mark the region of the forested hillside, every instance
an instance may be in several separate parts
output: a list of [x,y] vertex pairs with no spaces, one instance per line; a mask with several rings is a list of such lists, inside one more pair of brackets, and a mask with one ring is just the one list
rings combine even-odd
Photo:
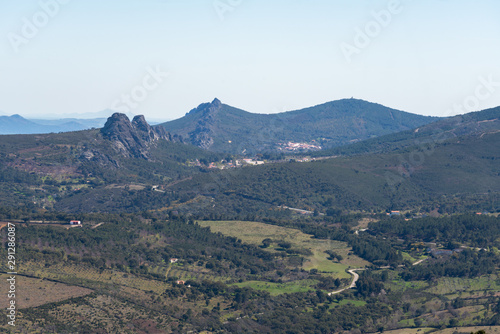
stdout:
[[307,163],[293,162],[267,165],[259,167],[250,167],[244,170],[224,171],[211,175],[199,175],[168,188],[173,191],[184,193],[203,202],[202,198],[212,198],[214,209],[197,207],[195,203],[189,206],[189,212],[211,212],[230,215],[238,212],[270,214],[269,210],[278,211],[278,206],[286,206],[325,213],[328,209],[347,210],[396,210],[403,209],[429,212],[437,208],[442,212],[453,212],[465,210],[478,210],[497,211],[500,186],[499,151],[500,133],[495,132],[473,137],[457,137],[443,142],[405,148],[392,153],[375,154],[352,157],[341,157]]
[[[0,143],[0,238],[7,246],[15,233],[19,296],[17,329],[29,333],[179,333],[207,331],[217,333],[351,333],[414,330],[500,325],[499,235],[500,139],[495,109],[432,125],[441,137],[426,126],[411,134],[423,133],[424,144],[408,132],[379,141],[342,148],[346,154],[312,161],[302,154],[274,159],[256,156],[263,165],[242,164],[245,156],[215,153],[185,143],[181,137],[151,126],[141,117],[130,119],[120,113],[112,116],[102,129],[58,134],[2,136]],[[7,262],[2,263],[2,282],[7,282]],[[1,249],[4,259],[11,255],[5,247]],[[70,220],[78,220],[82,224],[70,225]]]
[[494,133],[500,130],[500,107],[490,109],[456,116],[438,120],[429,124],[421,126],[416,129],[404,131],[365,140],[361,142],[332,149],[327,149],[316,152],[311,152],[310,155],[315,156],[349,155],[371,153],[386,153],[407,147],[411,147],[417,145],[433,145],[455,137],[480,136],[486,133]]
[[361,100],[353,99],[346,99],[327,103],[304,109],[274,114],[256,114],[248,112],[223,104],[216,98],[212,103],[205,103],[192,110],[180,119],[160,124],[169,132],[182,136],[184,140],[202,148],[220,152],[239,154],[246,152],[252,154],[268,151],[274,151],[285,148],[287,142],[296,142],[305,143],[324,148],[339,146],[387,134],[415,128],[440,119],[435,117],[427,117],[408,113]]

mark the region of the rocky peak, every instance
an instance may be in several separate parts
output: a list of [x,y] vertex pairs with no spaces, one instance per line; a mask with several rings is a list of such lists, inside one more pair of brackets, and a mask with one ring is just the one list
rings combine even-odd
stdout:
[[217,119],[217,115],[222,108],[222,104],[219,99],[215,98],[211,103],[206,103],[202,104],[195,109],[190,112],[191,113],[199,114],[195,129],[188,134],[190,141],[195,145],[204,149],[210,149],[214,142],[215,130],[215,126]]
[[142,131],[148,132],[151,131],[151,126],[148,124],[143,115],[138,115],[133,118],[132,122],[131,122],[134,127]]
[[115,113],[108,118],[104,126],[101,130],[102,134],[109,139],[117,139],[121,134],[126,133],[130,133],[132,130],[132,126],[129,119],[126,114],[119,113]]
[[152,127],[148,124],[143,115],[135,116],[131,122],[127,116],[127,115],[120,113],[114,113],[107,121],[101,131],[103,137],[113,142],[113,147],[126,156],[140,157],[148,159],[149,148],[161,139],[170,141],[173,139],[168,132],[167,133],[163,127]]
[[204,103],[200,104],[197,108],[191,110],[188,114],[199,114],[203,117],[211,117],[221,109],[222,105],[221,101],[219,99],[215,98],[211,103]]
[[211,105],[217,108],[219,108],[222,104],[220,100],[216,98],[212,101]]

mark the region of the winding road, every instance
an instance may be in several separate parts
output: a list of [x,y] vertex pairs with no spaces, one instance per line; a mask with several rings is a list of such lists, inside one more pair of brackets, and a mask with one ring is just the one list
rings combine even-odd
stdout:
[[[355,288],[357,282],[359,278],[359,275],[355,272],[358,271],[365,270],[365,268],[359,268],[355,269],[349,269],[348,271],[352,276],[353,274],[353,279],[350,285],[349,286],[339,290],[328,293],[328,295],[332,295],[340,293],[348,289]],[[413,263],[412,265],[417,265],[421,263],[428,258],[424,258]],[[381,269],[387,267],[380,267]],[[389,266],[386,268],[390,268]]]
[[349,269],[348,271],[352,276],[353,274],[353,279],[350,285],[349,286],[339,290],[328,293],[328,295],[332,295],[340,293],[348,289],[353,288],[356,286],[356,282],[358,281],[359,277],[359,276],[356,272],[356,271],[365,270],[365,268],[359,268],[355,269]]
[[422,259],[417,261],[412,264],[413,266],[417,265],[421,263],[428,258],[424,258]]

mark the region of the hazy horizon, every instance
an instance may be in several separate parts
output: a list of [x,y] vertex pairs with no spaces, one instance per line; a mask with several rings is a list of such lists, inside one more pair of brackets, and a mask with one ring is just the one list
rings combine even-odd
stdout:
[[500,106],[500,70],[497,64],[500,54],[500,22],[497,18],[500,3],[490,0],[474,3],[464,0],[419,1],[403,0],[346,2],[319,0],[313,3],[304,2],[227,0],[194,0],[188,4],[177,0],[122,1],[118,4],[61,0],[28,1],[0,3],[0,76],[0,111],[6,115],[19,114],[27,118],[42,118],[48,115],[95,113],[106,109],[145,115],[146,119],[177,119],[200,104],[219,98],[223,103],[254,113],[266,114],[301,109],[336,100],[353,97],[419,115],[448,116]]

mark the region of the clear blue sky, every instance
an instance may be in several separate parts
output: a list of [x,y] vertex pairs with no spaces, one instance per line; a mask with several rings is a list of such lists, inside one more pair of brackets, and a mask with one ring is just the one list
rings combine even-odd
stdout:
[[[97,112],[112,106],[151,118],[171,119],[180,117],[199,104],[217,97],[224,103],[252,112],[271,113],[302,108],[338,99],[354,97],[419,114],[444,116],[459,113],[451,107],[466,102],[483,110],[500,104],[500,0],[402,0],[386,24],[377,23],[373,12],[389,11],[391,1],[365,0],[287,0],[176,0],[64,1],[51,17],[43,12],[42,4],[59,0],[0,0],[0,110],[5,114],[19,114],[31,117],[53,114]],[[481,84],[480,77],[490,78],[499,84],[488,91],[483,88],[477,102],[472,98]],[[372,28],[369,45],[355,44],[356,32]],[[159,84],[147,75],[156,68],[169,73]],[[341,45],[350,45],[358,49],[348,62]],[[124,104],[122,94],[136,94],[131,104]],[[25,27],[31,24],[39,25],[35,34]]]

